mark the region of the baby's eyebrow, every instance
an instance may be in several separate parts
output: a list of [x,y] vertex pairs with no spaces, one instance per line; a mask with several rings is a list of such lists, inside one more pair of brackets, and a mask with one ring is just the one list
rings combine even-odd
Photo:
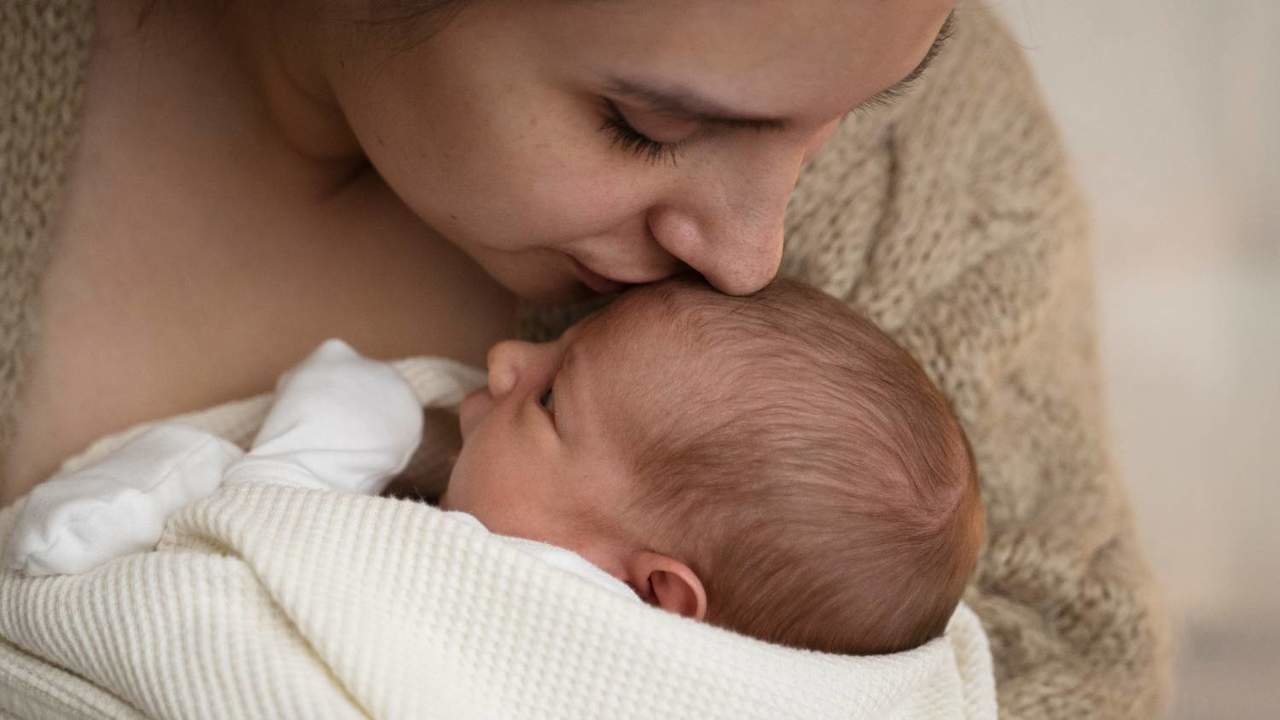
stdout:
[[556,369],[551,384],[557,388],[556,396],[557,416],[558,421],[564,416],[559,412],[563,407],[563,401],[575,396],[577,390],[576,386],[581,383],[568,383],[567,380],[571,378],[571,373],[576,375],[575,368],[580,368],[582,352],[575,341],[562,353],[559,365]]
[[562,380],[572,368],[579,364],[578,357],[581,352],[575,343],[569,346],[562,355],[554,377],[558,380]]

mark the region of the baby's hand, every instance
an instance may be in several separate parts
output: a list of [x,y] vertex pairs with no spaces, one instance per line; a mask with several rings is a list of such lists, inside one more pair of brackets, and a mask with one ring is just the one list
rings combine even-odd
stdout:
[[228,465],[243,453],[232,444],[207,432],[177,424],[157,426],[145,431],[98,462],[77,471],[59,474],[34,488],[25,500],[10,538],[7,567],[32,576],[86,572],[114,558],[155,548],[168,515],[181,507],[209,495],[217,488]]
[[421,439],[424,412],[407,381],[390,365],[364,358],[341,340],[327,340],[301,364],[280,378],[272,407],[248,454],[228,470],[228,482],[264,481],[374,495],[405,466]]

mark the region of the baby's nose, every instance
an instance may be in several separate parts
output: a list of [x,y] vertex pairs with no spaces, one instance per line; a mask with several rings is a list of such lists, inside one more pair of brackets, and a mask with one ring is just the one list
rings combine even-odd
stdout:
[[523,375],[528,375],[535,368],[538,346],[527,342],[515,340],[507,340],[495,344],[490,350],[487,357],[489,389],[491,394],[495,399],[503,397],[513,391],[519,384]]

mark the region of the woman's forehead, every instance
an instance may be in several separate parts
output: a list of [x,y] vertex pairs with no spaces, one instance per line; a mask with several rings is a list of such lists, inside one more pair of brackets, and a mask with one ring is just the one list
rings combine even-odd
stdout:
[[753,0],[620,0],[607,2],[530,3],[525,6],[548,52],[556,53],[566,72],[610,82],[616,80],[676,91],[749,116],[782,118],[802,122],[825,122],[844,113],[910,74],[930,47],[955,0]]

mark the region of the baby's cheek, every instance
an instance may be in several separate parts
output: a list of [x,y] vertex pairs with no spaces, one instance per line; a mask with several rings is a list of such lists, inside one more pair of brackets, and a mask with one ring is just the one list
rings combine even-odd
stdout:
[[513,471],[505,456],[509,442],[495,442],[489,427],[482,427],[464,443],[450,478],[448,497],[451,509],[471,513],[485,522],[483,515],[492,515],[505,505],[520,501],[519,495],[513,489],[509,478]]
[[472,481],[476,475],[471,468],[473,458],[468,446],[464,444],[450,474],[446,491],[442,497],[440,505],[442,509],[472,512],[470,508],[475,505],[476,483]]

